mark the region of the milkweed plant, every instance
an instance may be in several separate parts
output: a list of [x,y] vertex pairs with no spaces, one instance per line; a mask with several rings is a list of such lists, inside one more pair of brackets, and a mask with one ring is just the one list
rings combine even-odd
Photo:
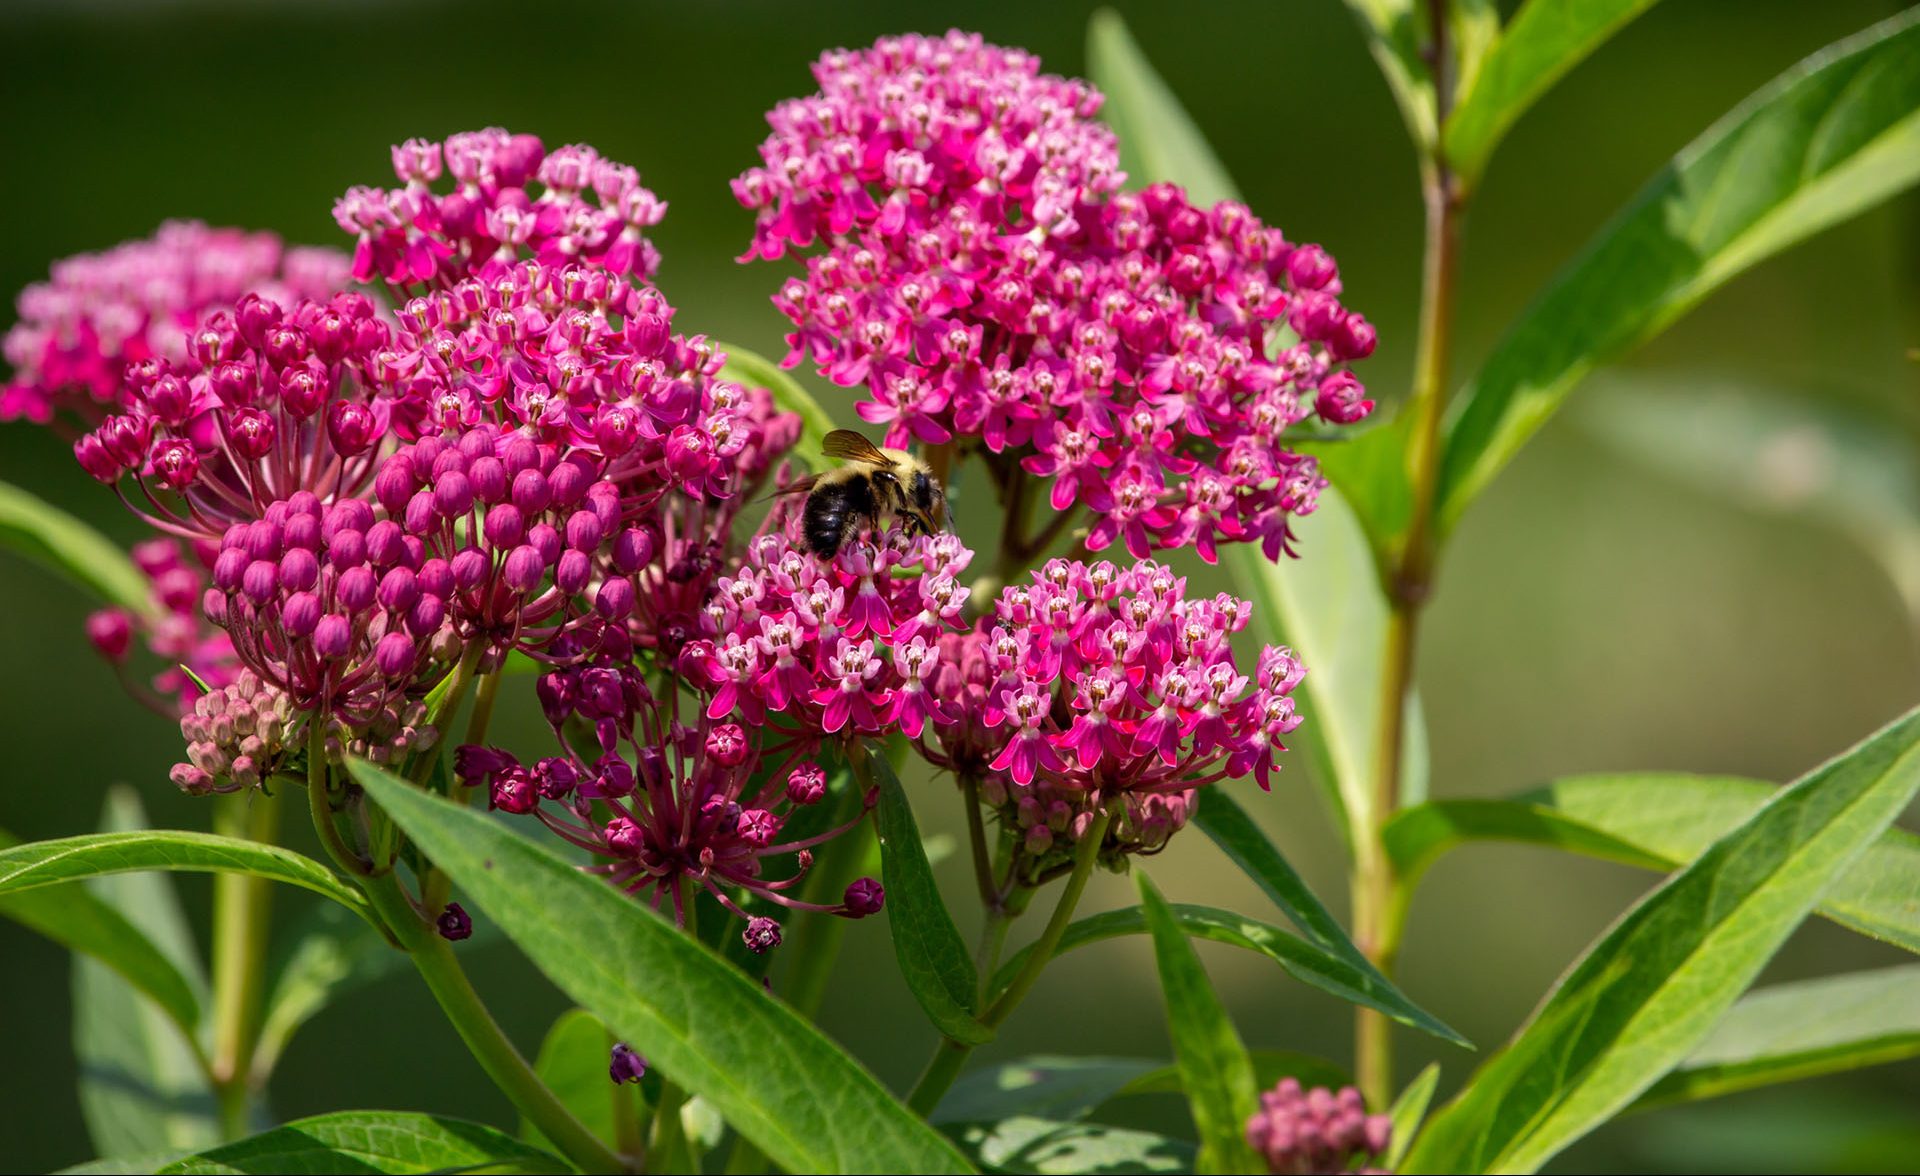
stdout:
[[[663,257],[649,236],[669,209],[635,169],[545,126],[408,139],[330,207],[341,235],[315,248],[193,221],[62,262],[18,297],[0,418],[59,432],[86,473],[147,529],[129,554],[17,487],[0,487],[0,535],[106,598],[84,633],[136,701],[179,726],[179,756],[145,781],[205,798],[212,833],[144,828],[125,798],[106,831],[0,848],[0,911],[78,951],[162,1036],[180,1106],[164,1117],[95,1097],[87,1116],[113,1170],[1527,1172],[1621,1113],[1919,1053],[1914,967],[1746,990],[1809,914],[1920,951],[1920,843],[1891,824],[1920,787],[1920,715],[1908,714],[1789,786],[1674,774],[1572,779],[1514,799],[1428,800],[1413,651],[1449,535],[1475,498],[1589,372],[1651,336],[1734,273],[1920,179],[1920,20],[1911,12],[1821,52],[1764,88],[1680,153],[1543,291],[1474,373],[1456,384],[1450,347],[1465,218],[1502,132],[1643,4],[1528,0],[1504,26],[1485,3],[1351,2],[1416,148],[1427,223],[1415,372],[1406,389],[1368,385],[1376,329],[1310,225],[1273,225],[1247,204],[1116,16],[1094,18],[1085,81],[973,34],[902,35],[792,63],[791,91],[728,191],[672,194],[739,205],[740,262],[760,277],[788,348],[768,360],[709,336],[673,303],[673,269],[735,259]],[[1534,842],[1667,875],[1584,952],[1504,1045],[1468,1043],[1393,979],[1413,891],[1439,854],[1485,838]],[[490,1125],[356,1108],[275,1126],[262,1097],[288,1039],[307,1018],[369,974],[410,965],[520,1121]],[[1129,934],[1150,938],[1172,1058],[977,1061],[1061,954]],[[811,1022],[835,973],[843,934],[889,937],[932,1044],[917,1081],[892,1091]],[[1353,1007],[1351,1059],[1249,1052],[1208,981],[1195,939],[1235,946]],[[826,555],[802,524],[836,421],[924,466],[984,544],[873,505]],[[504,938],[575,1003],[530,1061],[468,982],[463,956]],[[211,958],[184,958],[111,875],[213,872]],[[1249,915],[1178,902],[1179,878],[1154,862],[1174,838],[1210,838],[1265,896]],[[1351,912],[1337,920],[1262,831],[1327,815],[1349,858]],[[1091,1118],[1102,1104],[1145,1089],[1179,1091],[1191,1113],[1166,1136]],[[973,885],[943,893],[918,823],[957,808]],[[1088,914],[1078,904],[1096,870],[1131,876],[1138,905]],[[1395,1037],[1414,1032],[1457,1047],[1417,1076],[1395,1069]],[[284,924],[269,913],[282,884],[317,892],[336,917]],[[512,693],[545,718],[541,739],[502,741],[491,719]],[[1280,772],[1315,780],[1325,813],[1295,812],[1269,787]],[[323,853],[297,854],[280,837],[304,822]],[[1816,1017],[1842,995],[1861,1016]]]

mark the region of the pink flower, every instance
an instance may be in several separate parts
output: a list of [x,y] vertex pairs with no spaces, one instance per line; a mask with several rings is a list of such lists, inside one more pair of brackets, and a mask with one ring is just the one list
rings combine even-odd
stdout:
[[[455,769],[468,783],[486,788],[493,808],[517,815],[532,815],[558,837],[595,855],[589,871],[684,921],[683,882],[706,893],[744,921],[743,940],[758,953],[780,943],[779,923],[740,905],[750,898],[769,907],[819,911],[857,919],[879,907],[864,888],[838,904],[812,904],[792,896],[812,863],[814,850],[864,818],[812,835],[785,832],[796,812],[825,799],[827,778],[804,739],[763,724],[744,725],[701,712],[686,726],[671,691],[661,698],[649,687],[644,671],[618,647],[579,647],[570,663],[541,677],[539,693],[563,753],[529,766],[499,748],[460,747]],[[568,721],[585,722],[598,754],[560,736]]]
[[4,354],[14,376],[0,391],[0,421],[22,419],[47,425],[57,413],[90,427],[117,401],[127,365],[163,361],[182,365],[190,359],[189,332],[248,293],[286,304],[328,297],[347,282],[347,257],[332,250],[284,246],[275,234],[209,227],[193,220],[163,223],[153,237],[128,242],[98,254],[82,254],[55,263],[48,281],[27,286],[17,300],[18,321],[5,335]]
[[977,781],[985,799],[1022,837],[1022,878],[1038,879],[1070,860],[1073,844],[1102,805],[1117,805],[1103,855],[1156,852],[1187,821],[1198,787],[1251,775],[1266,788],[1283,735],[1299,724],[1290,695],[1305,671],[1287,650],[1267,646],[1251,679],[1236,670],[1229,638],[1248,624],[1250,604],[1229,596],[1187,597],[1185,581],[1160,564],[1144,561],[1127,568],[1055,559],[1033,574],[1029,583],[1004,588],[992,622],[983,621],[970,633],[942,638],[940,661],[928,678],[941,705],[927,714],[933,738],[919,737],[920,749],[932,763]]
[[[538,138],[490,128],[451,136],[442,144],[415,138],[391,149],[394,169],[402,189],[352,188],[334,204],[334,217],[342,230],[357,237],[351,272],[357,281],[383,280],[397,290],[450,287],[467,277],[491,278],[517,261],[532,259],[554,267],[587,262],[615,277],[651,278],[660,258],[644,232],[661,221],[667,206],[640,184],[636,169],[601,157],[591,146],[573,145],[546,152]],[[432,191],[444,172],[451,175],[451,191]]]
[[788,280],[773,302],[793,323],[787,367],[809,359],[833,383],[866,389],[855,411],[887,429],[887,444],[940,444],[958,437],[1007,458],[1028,476],[1049,479],[1053,508],[1090,511],[1089,551],[1122,541],[1135,557],[1190,545],[1212,563],[1219,542],[1260,542],[1271,558],[1290,548],[1290,516],[1310,512],[1322,480],[1289,446],[1289,431],[1314,414],[1333,426],[1362,420],[1373,404],[1343,365],[1372,353],[1374,328],[1340,304],[1337,266],[1320,246],[1292,244],[1233,202],[1198,208],[1171,184],[1122,193],[1113,134],[1093,119],[1101,97],[1084,83],[1040,74],[1033,56],[956,32],[941,38],[886,38],[864,51],[827,53],[815,67],[820,93],[775,108],[761,166],[735,180],[735,197],[758,214],[750,260],[808,249],[805,278]]
[[773,712],[813,742],[877,735],[900,726],[916,733],[943,708],[924,687],[941,663],[941,634],[958,630],[967,595],[957,582],[972,554],[950,534],[906,538],[898,532],[845,545],[833,560],[823,560],[805,550],[788,530],[798,518],[776,512],[771,529],[752,540],[734,574],[721,577],[704,614],[706,638],[686,650],[711,694],[706,713],[715,720],[736,712],[751,722]]

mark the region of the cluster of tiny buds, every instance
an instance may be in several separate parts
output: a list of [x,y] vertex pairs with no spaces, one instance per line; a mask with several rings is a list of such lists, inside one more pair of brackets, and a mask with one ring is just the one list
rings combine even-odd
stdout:
[[179,724],[187,746],[188,762],[176,764],[169,774],[173,782],[189,795],[228,793],[259,786],[279,769],[287,750],[289,730],[297,718],[291,701],[284,693],[271,689],[250,671],[242,671],[233,683],[200,696]]
[[1246,1122],[1246,1140],[1266,1161],[1271,1173],[1295,1176],[1354,1174],[1386,1176],[1388,1170],[1374,1165],[1389,1150],[1392,1119],[1384,1114],[1368,1115],[1363,1098],[1355,1087],[1345,1086],[1336,1092],[1323,1086],[1303,1090],[1298,1080],[1287,1076],[1273,1090],[1261,1093],[1261,1108]]

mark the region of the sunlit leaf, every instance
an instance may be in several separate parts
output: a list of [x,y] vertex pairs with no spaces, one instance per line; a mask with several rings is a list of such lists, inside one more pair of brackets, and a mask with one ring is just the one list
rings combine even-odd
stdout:
[[1251,1059],[1176,916],[1144,871],[1136,871],[1135,878],[1146,923],[1152,936],[1169,1031],[1181,1082],[1199,1137],[1198,1172],[1262,1172],[1264,1166],[1245,1139],[1245,1123],[1259,1108]]
[[1425,7],[1412,0],[1345,0],[1367,38],[1369,49],[1386,80],[1418,152],[1423,158],[1432,155],[1437,139],[1434,83],[1426,57]]
[[541,1174],[570,1171],[564,1161],[487,1126],[442,1116],[400,1111],[345,1111],[307,1118],[159,1167],[160,1174],[239,1174],[426,1173],[444,1172]]
[[1078,1176],[1082,1174],[1176,1173],[1195,1172],[1196,1156],[1193,1144],[1155,1134],[1099,1124],[1059,1122],[1030,1116],[1016,1116],[991,1124],[960,1124],[951,1129],[955,1140],[988,1172],[1038,1173],[1050,1176]]
[[574,868],[553,852],[474,811],[421,791],[376,767],[357,759],[349,764],[352,775],[393,820],[564,993],[597,1016],[680,1087],[711,1102],[740,1134],[789,1171],[893,1170],[920,1173],[965,1170],[964,1157],[895,1099],[871,1074],[783,1003],[648,907]]
[[[1541,845],[1663,872],[1693,860],[1715,840],[1740,825],[1781,791],[1778,786],[1754,780],[1673,773],[1572,776],[1511,800],[1464,799],[1433,802],[1401,811],[1384,831],[1384,843],[1403,880],[1410,885],[1444,852],[1469,840],[1499,840]],[[1826,889],[1818,909],[1820,914],[1861,933],[1920,954],[1920,838],[1902,828],[1888,829]]]
[[1438,1063],[1430,1063],[1400,1094],[1390,1110],[1392,1127],[1388,1150],[1381,1162],[1388,1171],[1395,1170],[1410,1149],[1413,1141],[1422,1125],[1438,1083],[1440,1071]]
[[1920,11],[1915,9],[1824,50],[1758,92],[1681,152],[1545,291],[1506,336],[1463,392],[1447,433],[1438,511],[1441,528],[1450,530],[1470,502],[1556,410],[1573,387],[1594,368],[1619,357],[1670,324],[1723,282],[1768,257],[1907,188],[1920,178]]
[[1909,965],[1779,985],[1753,991],[1736,1003],[1686,1062],[1643,1093],[1631,1108],[1636,1110],[1720,1096],[1756,1087],[1892,1062],[1920,1055],[1920,965]]
[[1508,1046],[1482,1066],[1458,1097],[1431,1120],[1402,1168],[1411,1172],[1532,1172],[1572,1142],[1608,1119],[1693,1053],[1834,880],[1872,844],[1920,789],[1920,711],[1910,713],[1787,788],[1633,908],[1587,951]]
[[1444,129],[1445,155],[1450,166],[1469,190],[1476,184],[1500,139],[1531,105],[1557,81],[1627,23],[1652,6],[1655,0],[1527,0],[1488,52],[1452,109]]

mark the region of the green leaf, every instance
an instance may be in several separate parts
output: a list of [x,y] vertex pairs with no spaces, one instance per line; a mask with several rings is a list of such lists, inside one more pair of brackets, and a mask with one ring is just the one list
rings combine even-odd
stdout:
[[[1323,492],[1316,512],[1301,521],[1302,542],[1315,557],[1280,569],[1252,544],[1228,544],[1224,557],[1238,589],[1253,598],[1268,625],[1276,625],[1313,668],[1305,684],[1301,736],[1351,853],[1353,827],[1365,827],[1370,806],[1368,783],[1387,608],[1372,553],[1405,528],[1412,507],[1403,464],[1404,429],[1395,424],[1340,443],[1309,445],[1362,500],[1358,516],[1334,492]],[[1105,9],[1095,14],[1089,30],[1089,74],[1108,96],[1102,114],[1120,137],[1123,166],[1137,182],[1171,181],[1184,185],[1196,202],[1239,198],[1236,188],[1192,120],[1143,56],[1119,15]],[[1432,143],[1432,86],[1420,57],[1420,39],[1409,0],[1348,0],[1373,41],[1417,142]],[[1407,775],[1424,779],[1425,757],[1407,756]],[[1411,723],[1421,723],[1417,700],[1410,700]],[[1424,747],[1424,730],[1408,741]],[[1365,518],[1374,537],[1371,541],[1358,519]]]
[[1654,4],[1655,0],[1527,0],[1485,56],[1469,84],[1465,84],[1443,130],[1446,159],[1467,190],[1475,187],[1502,136],[1544,92],[1621,28]]
[[349,762],[352,775],[398,824],[565,994],[596,1015],[684,1089],[707,1098],[745,1138],[789,1171],[890,1170],[916,1172],[966,1170],[962,1155],[891,1096],[870,1073],[782,1003],[644,905],[579,872],[550,850],[503,828],[485,816],[422,792],[371,764]]
[[[1389,986],[1393,999],[1381,1000],[1374,972],[1276,927],[1218,908],[1185,903],[1168,906],[1178,926],[1189,936],[1235,946],[1267,956],[1300,981],[1349,1002],[1373,1008],[1398,1021],[1431,1032],[1438,1023]],[[1069,924],[1054,955],[1118,936],[1146,933],[1149,929],[1146,913],[1138,906],[1104,912]],[[1026,962],[1031,944],[1004,963],[993,978],[992,991],[999,992]],[[1456,1041],[1442,1025],[1439,1035]]]
[[[120,912],[82,886],[68,885],[28,893],[0,896],[0,915],[11,919],[75,951],[88,955],[111,969],[157,1005],[185,1035],[197,1032],[200,1016],[200,993],[164,953]],[[20,844],[16,837],[0,829],[0,849]]]
[[[1324,1086],[1335,1089],[1351,1084],[1351,1075],[1326,1060],[1295,1051],[1254,1049],[1248,1052],[1254,1067],[1256,1088],[1263,1091],[1270,1089],[1285,1077],[1293,1077],[1305,1087]],[[1169,1065],[1142,1074],[1116,1093],[1116,1097],[1183,1092],[1178,1067]]]
[[[1512,800],[1460,800],[1429,803],[1402,811],[1387,827],[1382,837],[1397,870],[1410,886],[1445,851],[1468,840],[1502,840],[1545,845],[1663,873],[1696,858],[1714,841],[1748,819],[1781,790],[1775,785],[1746,779],[1670,773],[1570,777]],[[1920,954],[1920,836],[1893,827],[1882,834],[1824,893],[1818,913],[1858,932]]]
[[1320,439],[1301,439],[1293,447],[1316,458],[1323,475],[1330,480],[1364,534],[1377,568],[1386,569],[1390,552],[1397,549],[1409,528],[1413,513],[1413,498],[1406,453],[1411,416],[1403,412],[1390,422],[1349,436]]
[[1729,278],[1777,252],[1906,188],[1920,178],[1920,14],[1917,9],[1818,53],[1751,97],[1684,150],[1543,294],[1513,327],[1460,397],[1460,410],[1447,431],[1438,520],[1445,530],[1554,411],[1583,376],[1656,334]]
[[1261,1172],[1264,1166],[1245,1139],[1245,1123],[1259,1108],[1252,1063],[1179,920],[1143,870],[1135,873],[1146,923],[1152,936],[1169,1031],[1181,1080],[1201,1143],[1196,1169],[1201,1172]]
[[994,1032],[977,1021],[978,975],[967,948],[941,896],[924,851],[912,810],[891,765],[880,755],[869,755],[867,759],[880,793],[877,822],[887,903],[887,919],[896,958],[905,982],[935,1027],[948,1037],[971,1045],[991,1040]]
[[[291,948],[271,965],[267,1001],[252,1066],[257,1079],[265,1080],[295,1032],[318,1012],[342,997],[408,965],[410,959],[379,933],[335,904],[314,905],[290,934]],[[498,933],[485,924],[476,929],[475,939]]]
[[22,844],[0,851],[0,895],[25,892],[82,879],[134,871],[234,872],[299,886],[332,899],[373,922],[364,898],[318,862],[290,850],[242,839],[179,830],[154,830],[95,834]]
[[1404,119],[1415,148],[1423,159],[1431,155],[1437,142],[1435,89],[1425,55],[1427,36],[1423,29],[1424,7],[1417,7],[1414,0],[1345,0],[1367,38],[1369,49],[1385,78]]
[[158,1169],[161,1174],[278,1174],[482,1172],[541,1174],[572,1170],[560,1159],[487,1126],[442,1116],[403,1111],[344,1111],[298,1120],[272,1130],[170,1163]]
[[821,446],[826,435],[837,427],[831,416],[792,374],[761,355],[733,344],[715,341],[713,345],[727,356],[720,376],[745,385],[764,388],[770,392],[778,410],[799,414],[802,420],[802,435],[788,455],[816,473],[829,467],[833,464],[822,455]]
[[[116,1157],[187,1151],[211,1145],[220,1139],[216,1100],[196,1041],[158,1006],[116,972],[88,957],[79,957],[73,967],[74,1043],[80,1074],[78,1099],[95,1149],[101,1156]],[[163,874],[119,874],[87,879],[82,887],[138,930],[184,980],[204,1008],[206,983],[194,941],[170,879]],[[143,829],[147,821],[134,791],[119,785],[108,792],[103,828],[120,831]],[[11,896],[28,899],[64,891],[63,887]]]
[[1631,380],[1608,380],[1579,416],[1582,425],[1616,450],[1666,475],[1752,511],[1805,517],[1852,539],[1880,563],[1914,616],[1920,618],[1920,455],[1898,419],[1800,395],[1707,377],[1653,378],[1636,374]]
[[1191,1143],[1145,1132],[1097,1124],[1065,1123],[1028,1116],[1018,1116],[990,1124],[964,1124],[952,1129],[955,1139],[987,1171],[1060,1175],[1178,1172],[1195,1172],[1195,1149]]
[[140,615],[151,615],[153,608],[147,581],[122,549],[81,520],[8,483],[0,482],[0,547],[8,547],[40,563],[104,600]]
[[930,1117],[934,1123],[990,1123],[1020,1115],[1065,1122],[1081,1119],[1098,1106],[1124,1091],[1135,1081],[1162,1068],[1160,1063],[1146,1059],[1039,1055],[997,1065],[976,1068],[963,1074],[944,1096]]
[[[639,1107],[633,1084],[614,1085],[609,1076],[610,1053],[615,1040],[602,1022],[590,1012],[576,1008],[559,1015],[544,1038],[534,1066],[537,1074],[581,1124],[616,1151],[620,1146],[615,1127],[616,1105],[628,1116],[637,1115]],[[522,1117],[519,1133],[523,1141],[539,1146],[551,1146],[534,1125]]]
[[1122,167],[1137,186],[1164,180],[1183,185],[1193,203],[1207,207],[1218,201],[1240,199],[1234,183],[1183,106],[1148,61],[1118,13],[1103,8],[1095,12],[1089,23],[1087,57],[1090,78],[1107,96],[1101,112],[1119,139]]
[[[1316,511],[1295,523],[1301,547],[1311,558],[1277,564],[1266,559],[1257,544],[1228,544],[1220,554],[1238,589],[1255,602],[1255,615],[1298,653],[1310,670],[1295,696],[1305,720],[1292,738],[1307,751],[1351,855],[1355,855],[1354,830],[1371,828],[1373,759],[1379,725],[1379,673],[1384,661],[1389,611],[1368,541],[1344,497],[1332,487],[1322,492]],[[1408,698],[1409,748],[1424,747],[1424,722],[1417,698]],[[1405,756],[1406,775],[1424,777],[1426,767],[1423,755]]]
[[1395,1101],[1390,1111],[1392,1126],[1389,1147],[1382,1165],[1388,1171],[1395,1170],[1409,1150],[1423,1122],[1437,1085],[1440,1071],[1438,1063],[1429,1063]]
[[1202,789],[1196,823],[1269,896],[1312,946],[1351,969],[1348,981],[1366,1004],[1405,1024],[1454,1043],[1472,1048],[1465,1038],[1414,1004],[1380,973],[1353,944],[1339,924],[1247,814],[1231,797],[1217,787]]
[[1587,951],[1507,1047],[1488,1061],[1422,1134],[1403,1171],[1530,1172],[1618,1111],[1694,1051],[1835,879],[1873,843],[1920,788],[1920,712],[1915,710],[1787,788],[1642,901]]
[[1735,1005],[1683,1065],[1646,1090],[1630,1108],[1636,1110],[1714,1097],[1760,1086],[1882,1064],[1920,1055],[1920,965],[1908,965],[1775,986],[1752,992]]

